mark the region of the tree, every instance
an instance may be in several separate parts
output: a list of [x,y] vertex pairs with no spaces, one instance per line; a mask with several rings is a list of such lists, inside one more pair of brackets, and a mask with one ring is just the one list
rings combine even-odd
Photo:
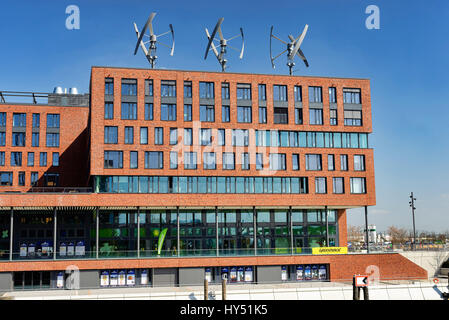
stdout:
[[394,244],[402,244],[406,242],[409,238],[408,236],[409,232],[406,229],[393,226],[390,226],[387,231],[390,236],[391,236],[391,242]]
[[363,227],[357,226],[348,225],[347,231],[348,237],[348,241],[351,242],[356,242],[363,241],[364,238],[362,237],[364,236],[362,228]]

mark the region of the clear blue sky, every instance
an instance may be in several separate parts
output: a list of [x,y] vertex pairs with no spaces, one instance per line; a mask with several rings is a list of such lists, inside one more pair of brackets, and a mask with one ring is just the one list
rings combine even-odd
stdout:
[[[243,1],[229,0],[220,5],[218,1],[107,1],[103,0],[43,1],[17,1],[3,0],[0,16],[0,90],[38,91],[49,92],[56,86],[77,87],[80,92],[88,92],[91,65],[101,65],[131,67],[148,67],[148,63],[140,50],[137,56],[133,55],[136,39],[132,23],[136,22],[139,28],[144,24],[150,12],[158,12],[154,22],[156,34],[167,30],[170,22],[175,28],[176,45],[174,57],[168,56],[168,50],[161,46],[158,53],[158,66],[163,68],[219,71],[219,66],[213,56],[203,60],[206,43],[204,28],[213,29],[218,17],[224,17],[223,32],[228,36],[237,34],[240,26],[244,28],[246,43],[244,60],[240,61],[235,53],[229,60],[229,71],[239,72],[287,74],[287,70],[280,58],[274,71],[269,60],[269,32],[272,24],[276,34],[285,39],[289,33],[298,35],[307,22],[309,30],[302,47],[310,63],[308,70],[302,64],[297,74],[304,75],[371,78],[373,127],[370,143],[374,149],[377,205],[370,208],[369,220],[382,231],[392,224],[411,229],[412,223],[408,196],[412,190],[417,198],[416,224],[418,230],[449,230],[449,124],[449,76],[449,2],[442,0],[417,1],[373,0]],[[380,8],[380,30],[365,29],[365,8],[372,3]],[[80,30],[67,30],[65,26],[67,5],[76,4],[80,9]],[[362,209],[349,210],[348,223],[361,226],[364,222]]]

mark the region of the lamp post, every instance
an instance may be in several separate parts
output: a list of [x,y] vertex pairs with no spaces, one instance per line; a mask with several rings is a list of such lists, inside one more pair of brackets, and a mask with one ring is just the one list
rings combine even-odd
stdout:
[[415,209],[414,203],[416,200],[417,199],[413,197],[413,192],[411,192],[410,199],[411,197],[411,202],[410,200],[409,204],[412,209],[413,227],[413,241],[412,250],[415,250],[416,239],[415,226],[415,214],[414,214],[416,207]]

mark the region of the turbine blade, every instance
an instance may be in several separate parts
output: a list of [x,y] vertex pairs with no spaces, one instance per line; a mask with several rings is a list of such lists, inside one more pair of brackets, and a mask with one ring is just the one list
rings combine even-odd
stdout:
[[[218,29],[219,31],[222,21],[223,23],[224,18],[220,18],[217,23],[210,37],[206,27],[206,33],[208,36],[209,41],[206,50],[205,57],[204,59],[208,58],[207,57],[208,52],[210,47],[211,47],[211,43],[213,42],[213,38],[214,39],[217,32]],[[220,32],[221,34],[221,31]]]
[[172,24],[169,24],[170,29],[172,36],[172,47],[170,55],[173,56],[175,45],[174,32]]
[[242,40],[242,47],[241,52],[239,58],[241,59],[243,58],[244,48],[244,37],[243,30],[241,27],[240,29]]
[[307,23],[302,33],[297,39],[294,47],[290,55],[289,56],[290,59],[293,59],[296,54],[297,53],[299,48],[303,41],[308,29],[308,26]]
[[[218,52],[214,44],[213,45],[213,41],[210,41],[210,46],[208,46],[208,50],[206,53],[206,55],[205,60],[207,56],[208,51],[211,51],[209,50],[213,50],[214,53],[217,58],[218,58]],[[206,34],[209,40],[213,40],[209,34],[207,27],[206,30],[205,28]]]
[[[153,13],[155,12],[151,13],[147,21],[139,35],[138,40],[136,45],[134,54],[136,54],[138,50],[138,48],[146,31],[147,27],[151,24],[151,22],[156,14],[157,13]],[[152,35],[152,28],[151,26],[150,32]]]
[[303,60],[307,68],[308,66],[309,68],[309,64],[305,56],[301,50],[302,49],[298,49],[297,55]]

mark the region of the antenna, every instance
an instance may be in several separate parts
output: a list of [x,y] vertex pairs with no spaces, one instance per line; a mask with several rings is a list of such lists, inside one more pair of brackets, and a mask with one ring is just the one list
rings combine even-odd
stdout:
[[[292,75],[293,73],[293,68],[295,64],[294,60],[295,56],[299,56],[304,62],[307,68],[309,66],[308,62],[305,56],[300,47],[304,39],[308,29],[307,23],[303,31],[296,39],[291,35],[288,36],[289,42],[284,41],[279,38],[273,34],[273,26],[271,27],[270,34],[270,56],[272,67],[275,68],[274,60],[276,59],[284,53],[287,52],[287,65],[289,68],[289,74]],[[272,40],[273,38],[281,42],[288,47],[283,51],[274,57],[272,53]]]
[[[156,42],[170,49],[170,56],[173,56],[175,43],[174,38],[174,32],[172,24],[169,25],[170,30],[159,35],[154,35],[153,29],[152,22],[156,14],[154,11],[149,17],[141,32],[139,33],[136,23],[134,23],[134,27],[138,40],[135,48],[134,55],[136,55],[139,47],[139,45],[150,63],[152,69],[153,67],[154,69],[155,61],[157,59],[156,52]],[[165,35],[171,33],[172,41],[172,45],[170,46],[160,41],[158,41],[158,37],[164,36]],[[144,41],[144,36],[149,38],[149,41]],[[149,35],[145,33],[148,27],[149,31]],[[148,49],[146,46],[149,42]]]
[[[205,30],[208,40],[208,44],[206,50],[204,59],[206,60],[209,51],[212,50],[216,57],[222,68],[222,72],[225,72],[226,67],[227,59],[225,59],[225,55],[227,52],[226,48],[228,47],[240,53],[239,58],[242,59],[244,51],[244,37],[243,30],[244,29],[240,28],[240,34],[239,34],[228,39],[225,39],[222,34],[221,25],[224,19],[225,18],[220,18],[215,26],[215,27],[211,35],[206,27]],[[228,45],[228,42],[238,37],[242,37],[242,44],[241,51],[233,47]],[[217,31],[219,36],[219,40],[215,38]],[[214,44],[214,40],[220,43],[217,45]],[[217,50],[218,47],[220,51]]]

